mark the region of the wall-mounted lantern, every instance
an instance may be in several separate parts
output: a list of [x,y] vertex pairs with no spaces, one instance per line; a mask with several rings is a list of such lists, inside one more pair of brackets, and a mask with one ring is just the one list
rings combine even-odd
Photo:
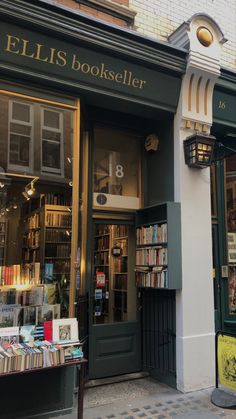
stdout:
[[197,132],[189,137],[184,141],[184,146],[185,162],[189,167],[198,168],[203,168],[211,166],[212,161],[214,152],[215,140],[216,140],[214,136],[202,134]]

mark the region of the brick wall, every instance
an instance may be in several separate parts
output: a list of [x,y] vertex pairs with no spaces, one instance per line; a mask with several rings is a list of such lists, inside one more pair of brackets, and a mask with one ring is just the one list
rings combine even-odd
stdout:
[[211,16],[220,27],[228,41],[223,47],[221,65],[231,69],[236,70],[236,0],[181,0],[129,0],[130,9],[138,13],[135,18],[135,29],[139,32],[143,34],[162,41],[166,41],[169,34],[175,30],[182,22],[187,20],[195,13],[203,12]]
[[[127,27],[128,25],[126,21],[115,16],[113,16],[107,12],[102,11],[97,7],[95,7],[91,2],[91,6],[89,5],[81,4],[73,0],[54,0],[58,3],[72,9],[77,10],[78,10],[89,15],[105,21],[114,24],[124,27]],[[114,0],[113,3],[115,3],[119,5],[128,6],[128,0]]]
[[[236,70],[236,0],[158,0],[111,0],[111,3],[115,3],[124,6],[129,6],[130,9],[137,13],[135,18],[134,25],[135,30],[152,38],[166,42],[168,37],[182,22],[187,20],[195,13],[203,12],[211,16],[220,27],[228,41],[223,47],[221,65],[231,69]],[[129,26],[125,20],[109,15],[109,11],[105,13],[92,5],[86,5],[80,4],[73,0],[54,0],[59,3],[71,8],[76,9],[102,20],[125,27]]]

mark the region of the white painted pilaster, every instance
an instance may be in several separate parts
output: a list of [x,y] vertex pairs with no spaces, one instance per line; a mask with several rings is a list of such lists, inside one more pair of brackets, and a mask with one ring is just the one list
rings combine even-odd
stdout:
[[[182,290],[177,293],[176,305],[177,353],[177,385],[178,389],[185,392],[209,387],[215,384],[215,338],[212,260],[211,219],[210,194],[210,168],[196,169],[190,168],[185,164],[183,142],[186,138],[195,132],[209,133],[212,122],[212,95],[215,82],[220,73],[220,56],[221,44],[225,41],[218,26],[208,15],[198,14],[185,23],[170,37],[170,41],[174,44],[187,47],[189,51],[187,70],[182,82],[182,88],[174,124],[175,174],[175,201],[181,203],[182,253]],[[197,36],[198,27],[205,27],[207,35],[212,35],[212,43],[208,46],[202,45]]]

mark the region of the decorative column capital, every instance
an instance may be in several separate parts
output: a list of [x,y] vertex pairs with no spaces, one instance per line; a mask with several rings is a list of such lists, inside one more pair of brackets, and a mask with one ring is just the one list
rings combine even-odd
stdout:
[[221,47],[226,41],[222,32],[217,23],[209,16],[203,13],[199,13],[192,16],[189,20],[185,22],[174,32],[169,36],[169,41],[174,45],[188,49],[189,53],[188,57],[186,73],[183,79],[182,85],[182,89],[178,111],[182,114],[182,121],[181,128],[186,128],[195,131],[209,132],[212,122],[212,96],[215,83],[220,74],[220,61]]

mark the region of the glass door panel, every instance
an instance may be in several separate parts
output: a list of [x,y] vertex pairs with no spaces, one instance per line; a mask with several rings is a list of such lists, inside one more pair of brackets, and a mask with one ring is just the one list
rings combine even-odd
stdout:
[[93,265],[93,324],[101,324],[117,322],[132,321],[136,319],[136,291],[134,273],[134,227],[126,224],[113,224],[95,223]]

